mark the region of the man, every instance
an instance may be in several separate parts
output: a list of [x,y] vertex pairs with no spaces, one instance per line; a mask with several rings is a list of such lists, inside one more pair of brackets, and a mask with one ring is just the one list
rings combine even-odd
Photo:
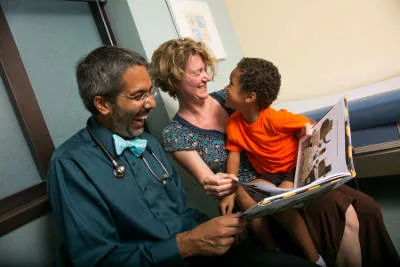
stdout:
[[[221,265],[237,263],[238,256],[254,258],[254,264],[270,263],[277,266],[284,265],[308,266],[308,262],[291,256],[275,252],[266,252],[256,257],[251,257],[256,249],[243,246],[236,246],[227,253],[234,241],[245,229],[245,222],[236,215],[218,217],[205,222],[204,216],[191,209],[186,207],[185,194],[175,169],[169,162],[160,144],[148,133],[143,132],[144,122],[151,109],[155,108],[154,90],[150,79],[146,60],[135,52],[126,49],[104,46],[93,51],[79,62],[77,69],[77,80],[81,97],[86,107],[92,114],[85,127],[59,147],[53,154],[48,175],[48,192],[54,215],[60,230],[66,252],[73,265],[80,266],[102,265],[107,266],[148,266],[152,265],[167,266],[175,266],[208,262]],[[223,255],[223,257],[201,257]]]

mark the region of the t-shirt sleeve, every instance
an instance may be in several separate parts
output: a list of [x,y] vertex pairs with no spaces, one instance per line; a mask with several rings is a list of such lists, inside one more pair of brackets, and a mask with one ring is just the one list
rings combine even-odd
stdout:
[[163,140],[163,144],[165,151],[170,152],[196,150],[198,144],[197,135],[195,134],[186,127],[174,121],[172,121],[163,129],[162,134]]
[[227,122],[226,130],[227,134],[226,147],[227,150],[235,152],[241,152],[243,149],[241,145],[240,144],[240,137],[239,122],[237,114],[237,112],[234,113],[234,114],[230,116]]
[[276,111],[273,122],[275,130],[281,132],[293,132],[299,130],[303,128],[307,122],[310,122],[310,119],[303,115],[299,114],[295,114],[283,109]]

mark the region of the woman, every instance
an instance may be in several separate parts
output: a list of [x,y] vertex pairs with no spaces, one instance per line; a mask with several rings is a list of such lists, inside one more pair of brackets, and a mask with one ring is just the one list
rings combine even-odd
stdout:
[[[220,197],[232,192],[235,183],[230,175],[224,174],[226,157],[225,142],[225,125],[230,112],[224,105],[225,99],[225,90],[208,94],[207,84],[213,77],[215,73],[214,65],[216,61],[208,52],[204,44],[186,38],[167,41],[156,49],[152,57],[151,70],[154,85],[178,100],[179,104],[178,112],[163,132],[164,144],[175,160],[191,173],[204,188],[208,194]],[[398,266],[400,260],[384,225],[379,208],[373,199],[366,195],[347,186],[343,185],[337,189],[326,194],[306,207],[301,211],[317,247],[319,251],[328,264],[340,266],[376,266]],[[256,174],[246,164],[241,166],[239,173],[239,179],[244,181],[253,180]]]

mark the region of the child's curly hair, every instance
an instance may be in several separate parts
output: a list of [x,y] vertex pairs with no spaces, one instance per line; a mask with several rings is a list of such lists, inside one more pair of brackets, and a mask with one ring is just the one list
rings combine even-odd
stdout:
[[281,77],[279,72],[276,66],[272,63],[266,60],[259,58],[253,58],[243,57],[237,65],[240,75],[239,79],[239,83],[242,90],[246,92],[255,92],[257,95],[256,104],[262,109],[269,107],[272,103],[277,97],[280,89],[281,81]]

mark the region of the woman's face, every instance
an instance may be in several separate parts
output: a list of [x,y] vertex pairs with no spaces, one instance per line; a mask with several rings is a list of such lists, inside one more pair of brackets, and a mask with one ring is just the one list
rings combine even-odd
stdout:
[[193,55],[189,57],[185,67],[183,79],[180,81],[178,91],[177,93],[178,97],[185,98],[188,96],[191,98],[200,98],[202,99],[208,96],[207,82],[211,80],[210,76],[207,71],[207,68],[201,57],[198,55]]
[[225,87],[227,93],[226,100],[226,106],[230,108],[238,109],[244,104],[245,104],[246,95],[241,89],[239,82],[240,73],[239,69],[236,68],[231,72],[229,84]]

